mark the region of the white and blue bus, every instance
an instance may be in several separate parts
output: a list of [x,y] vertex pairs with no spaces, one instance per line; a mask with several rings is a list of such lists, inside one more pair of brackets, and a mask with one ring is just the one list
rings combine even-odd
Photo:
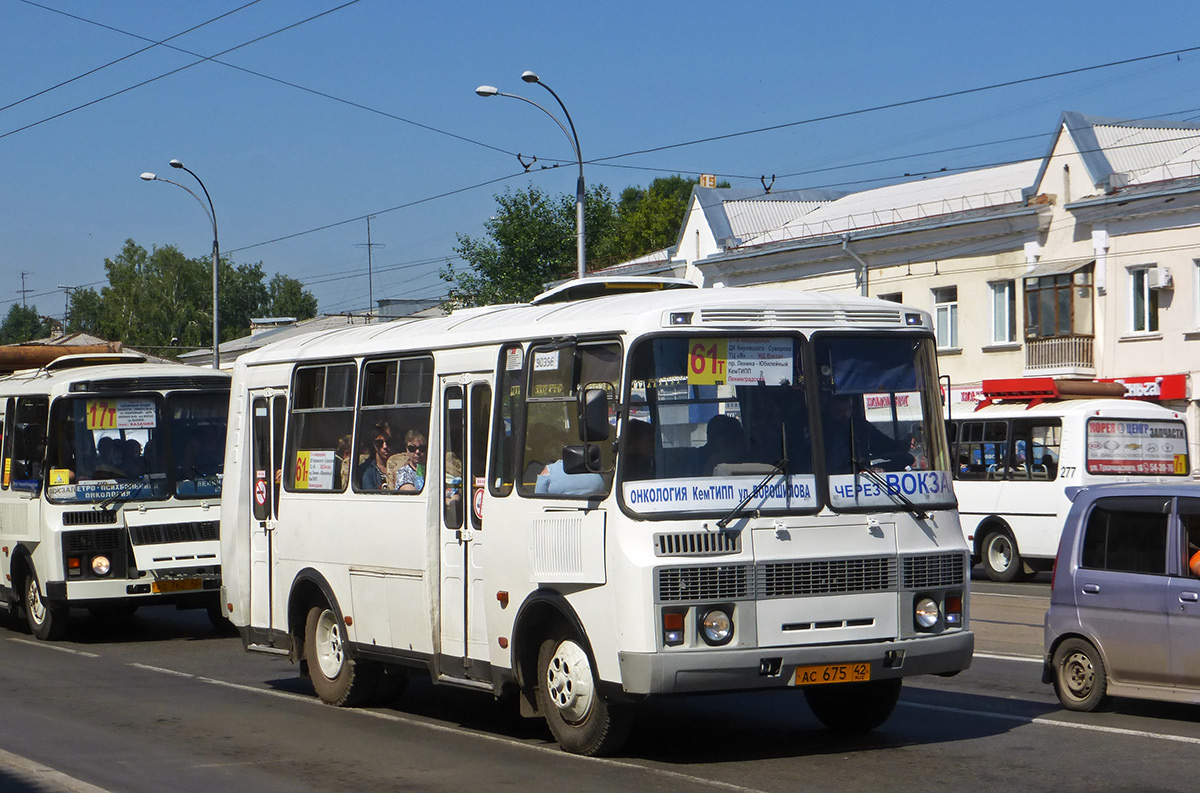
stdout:
[[436,683],[516,695],[523,715],[544,717],[563,748],[588,755],[611,752],[621,745],[638,701],[666,695],[770,689],[788,697],[801,690],[818,718],[837,729],[870,729],[889,717],[907,675],[956,673],[970,665],[974,638],[968,626],[968,553],[957,518],[938,389],[935,343],[928,314],[881,301],[771,289],[698,289],[686,281],[589,278],[568,283],[526,304],[459,310],[441,318],[410,319],[283,340],[242,356],[234,368],[222,524],[225,602],[248,650],[289,654],[326,703],[365,703],[412,671],[427,671]]
[[215,623],[221,622],[219,516],[230,375],[179,364],[152,363],[139,354],[66,355],[43,366],[0,378],[0,413],[3,465],[0,487],[0,604],[25,617],[34,637],[52,640],[64,636],[72,608],[131,614],[139,605],[173,603],[180,607],[207,608]]

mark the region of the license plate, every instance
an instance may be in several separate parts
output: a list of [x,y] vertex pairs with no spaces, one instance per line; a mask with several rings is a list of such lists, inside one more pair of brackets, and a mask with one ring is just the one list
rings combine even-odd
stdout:
[[853,663],[851,664],[837,664],[796,667],[795,676],[795,685],[812,685],[836,683],[870,681],[870,663]]
[[197,590],[202,588],[202,581],[198,578],[192,578],[188,579],[171,579],[154,581],[151,585],[151,589],[153,593],[170,593],[193,590]]

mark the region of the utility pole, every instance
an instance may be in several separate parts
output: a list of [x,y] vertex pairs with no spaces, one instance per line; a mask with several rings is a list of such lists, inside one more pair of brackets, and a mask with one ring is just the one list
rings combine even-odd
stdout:
[[63,324],[64,333],[69,322],[70,301],[72,292],[77,290],[79,286],[57,285],[57,288],[64,290],[65,296],[65,300]]
[[373,261],[372,252],[374,247],[386,247],[386,244],[372,243],[371,238],[371,230],[370,223],[373,216],[366,217],[367,229],[367,242],[365,245],[359,244],[355,247],[366,247],[368,254],[368,280],[369,304],[367,314],[368,323],[372,316],[374,310],[373,291]]
[[27,307],[26,294],[34,290],[28,289],[25,286],[25,278],[28,273],[22,270],[21,274],[22,288],[18,291],[21,295],[22,303],[23,308]]

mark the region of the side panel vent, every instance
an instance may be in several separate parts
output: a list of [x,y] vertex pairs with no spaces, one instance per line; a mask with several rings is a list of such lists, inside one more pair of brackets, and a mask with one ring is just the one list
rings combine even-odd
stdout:
[[75,511],[62,513],[62,522],[64,526],[93,525],[117,523],[116,512],[112,510],[88,510],[86,511]]
[[133,544],[137,546],[146,545],[156,545],[174,543],[219,540],[219,527],[217,521],[199,521],[193,522],[139,526],[130,527],[130,533]]
[[903,559],[903,588],[908,589],[931,589],[962,586],[966,579],[967,564],[965,555],[957,552],[907,557]]
[[718,566],[662,568],[655,570],[658,601],[662,603],[673,603],[699,601],[743,599],[753,595],[752,589],[753,581],[749,573],[749,565],[725,565]]

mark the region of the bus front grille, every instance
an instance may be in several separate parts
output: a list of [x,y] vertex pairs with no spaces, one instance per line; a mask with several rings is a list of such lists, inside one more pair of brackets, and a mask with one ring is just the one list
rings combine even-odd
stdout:
[[104,551],[110,552],[120,548],[122,540],[122,532],[116,528],[90,531],[71,531],[63,533],[63,548],[65,552],[73,554]]
[[669,603],[700,601],[742,599],[752,596],[752,581],[749,575],[749,565],[709,566],[661,568],[656,570],[658,598],[660,602]]
[[138,546],[185,542],[207,541],[220,539],[218,521],[198,521],[155,525],[136,526],[130,527],[130,534],[134,545]]
[[905,589],[930,589],[962,586],[965,582],[967,565],[965,554],[958,552],[906,557],[903,560],[903,585]]
[[741,533],[713,532],[666,533],[654,535],[655,556],[693,556],[735,554],[741,552]]
[[62,516],[63,526],[108,524],[116,522],[116,511],[107,510],[93,510],[64,512]]
[[887,591],[896,589],[896,559],[886,557],[878,557],[765,563],[756,566],[756,589],[760,598],[771,598]]

